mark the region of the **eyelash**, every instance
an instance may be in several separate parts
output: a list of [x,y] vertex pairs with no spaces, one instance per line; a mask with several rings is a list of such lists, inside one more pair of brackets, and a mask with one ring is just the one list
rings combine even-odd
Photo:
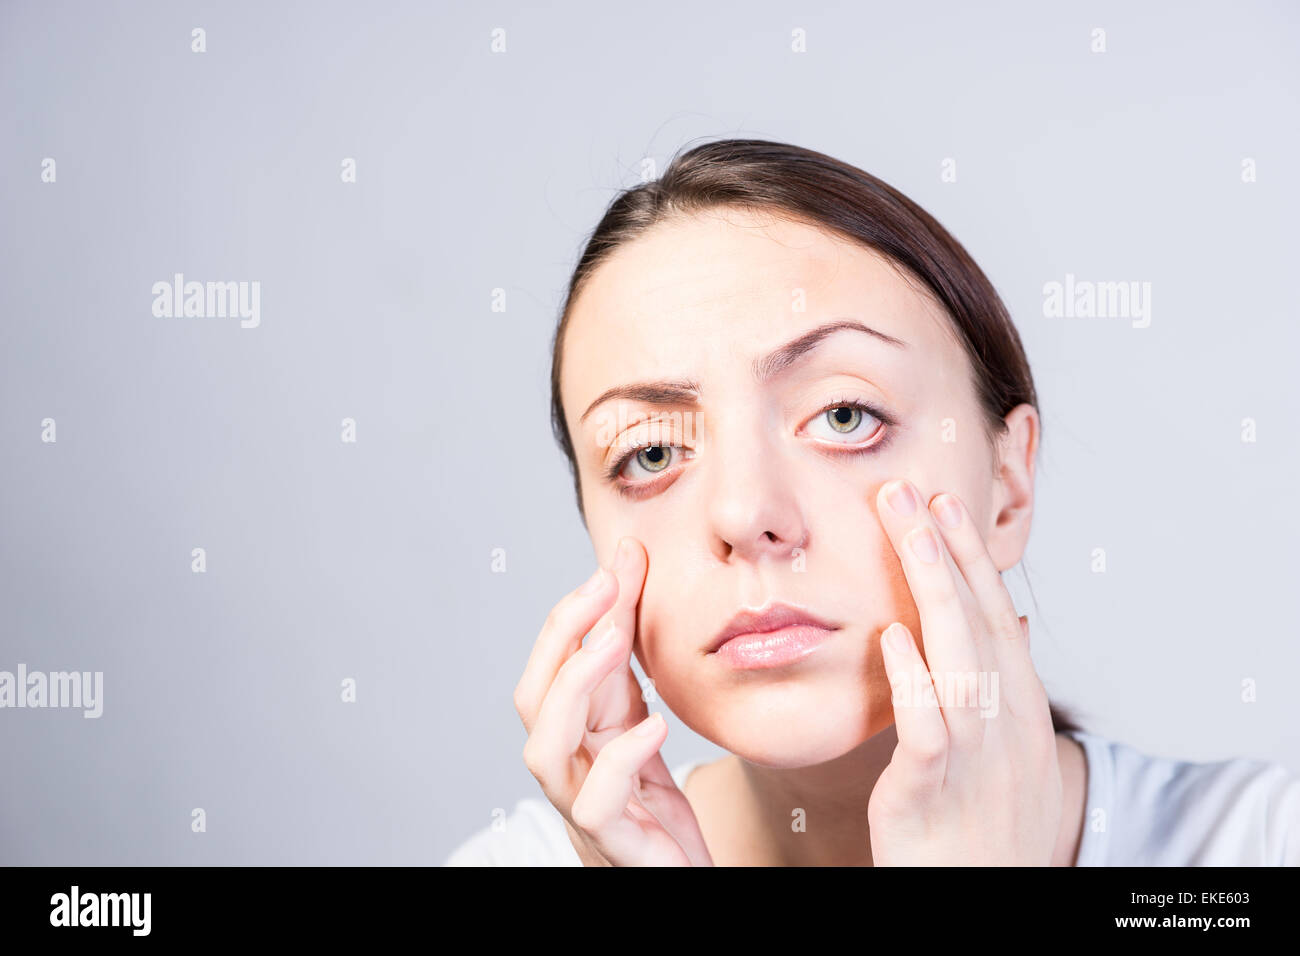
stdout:
[[[620,478],[621,472],[633,456],[648,448],[655,447],[679,447],[660,443],[646,443],[631,448],[606,469],[605,479],[613,485],[618,493],[626,498],[639,499],[653,492],[660,482],[655,480],[640,482],[628,482]],[[822,415],[833,409],[842,408],[858,409],[877,420],[888,430],[884,437],[866,446],[846,451],[825,452],[831,454],[863,455],[878,452],[889,440],[897,420],[885,412],[870,404],[854,399],[845,398],[828,403],[814,415]]]

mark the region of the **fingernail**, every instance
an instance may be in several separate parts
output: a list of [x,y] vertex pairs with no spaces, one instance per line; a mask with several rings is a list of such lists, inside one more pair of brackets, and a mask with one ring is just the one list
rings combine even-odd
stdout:
[[598,634],[591,645],[592,651],[601,651],[611,644],[617,632],[617,626],[615,621],[611,619],[604,631]]
[[909,485],[904,481],[898,481],[888,493],[887,498],[892,508],[901,515],[912,515],[916,509],[916,500]]
[[942,525],[953,530],[961,524],[961,511],[956,501],[951,495],[944,494],[935,500],[933,510],[937,518]]
[[620,540],[612,566],[612,570],[616,571],[620,570],[624,567],[630,556],[631,548],[626,538]]
[[650,736],[656,732],[662,724],[663,718],[659,712],[654,712],[634,728],[634,734],[643,737]]
[[910,548],[919,560],[926,563],[934,563],[938,561],[939,553],[933,533],[928,527],[922,527],[911,532],[907,539]]
[[590,578],[583,584],[578,593],[585,595],[590,595],[600,590],[604,586],[606,571],[602,568],[597,568]]
[[893,651],[898,652],[906,652],[908,645],[908,640],[903,629],[897,622],[889,626],[885,632],[885,639]]

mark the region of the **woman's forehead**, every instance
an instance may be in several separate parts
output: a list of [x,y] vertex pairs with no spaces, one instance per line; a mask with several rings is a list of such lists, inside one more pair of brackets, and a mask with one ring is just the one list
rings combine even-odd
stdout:
[[[801,222],[740,221],[709,216],[664,224],[622,247],[596,269],[572,307],[564,342],[564,380],[584,392],[607,380],[642,374],[686,374],[688,364],[709,365],[702,359],[747,361],[835,318],[851,318],[904,342],[932,363],[961,358],[948,353],[960,347],[942,307],[902,271],[874,250]],[[584,396],[566,394],[566,407]]]
[[615,250],[593,273],[573,310],[579,314],[593,309],[631,319],[647,314],[654,317],[683,310],[708,309],[734,300],[744,305],[758,300],[776,306],[779,312],[794,312],[799,302],[858,294],[887,299],[907,290],[907,282],[878,252],[803,222],[757,218],[745,212],[729,211],[668,220]]

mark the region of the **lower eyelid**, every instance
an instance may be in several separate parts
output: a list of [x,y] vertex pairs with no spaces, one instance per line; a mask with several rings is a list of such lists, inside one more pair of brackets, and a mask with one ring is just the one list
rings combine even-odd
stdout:
[[681,469],[674,468],[655,479],[633,481],[621,478],[616,479],[613,483],[617,492],[625,497],[632,498],[646,497],[675,482],[676,475],[670,478],[666,476]]
[[876,451],[889,442],[893,431],[886,425],[882,425],[875,433],[873,438],[866,442],[852,443],[843,443],[821,440],[814,438],[810,440],[819,452],[829,455],[869,454]]

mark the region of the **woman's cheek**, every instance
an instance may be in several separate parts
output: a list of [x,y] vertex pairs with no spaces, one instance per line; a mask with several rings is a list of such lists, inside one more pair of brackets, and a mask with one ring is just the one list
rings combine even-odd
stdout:
[[[637,627],[638,631],[634,650],[645,676],[654,681],[660,697],[667,703],[673,686],[681,686],[699,678],[702,648],[695,646],[706,640],[699,612],[688,591],[670,563],[666,565],[663,559],[656,563],[654,552],[648,548],[650,556],[647,575],[638,607]],[[663,688],[669,688],[669,695],[665,695]]]
[[645,532],[629,531],[624,533],[636,535],[645,548],[647,556],[647,571],[637,609],[637,634],[633,649],[647,677],[653,679],[657,668],[658,655],[661,651],[661,639],[662,627],[666,624],[665,602],[661,597],[664,591],[665,568],[657,557],[661,553],[650,540],[643,536]]

